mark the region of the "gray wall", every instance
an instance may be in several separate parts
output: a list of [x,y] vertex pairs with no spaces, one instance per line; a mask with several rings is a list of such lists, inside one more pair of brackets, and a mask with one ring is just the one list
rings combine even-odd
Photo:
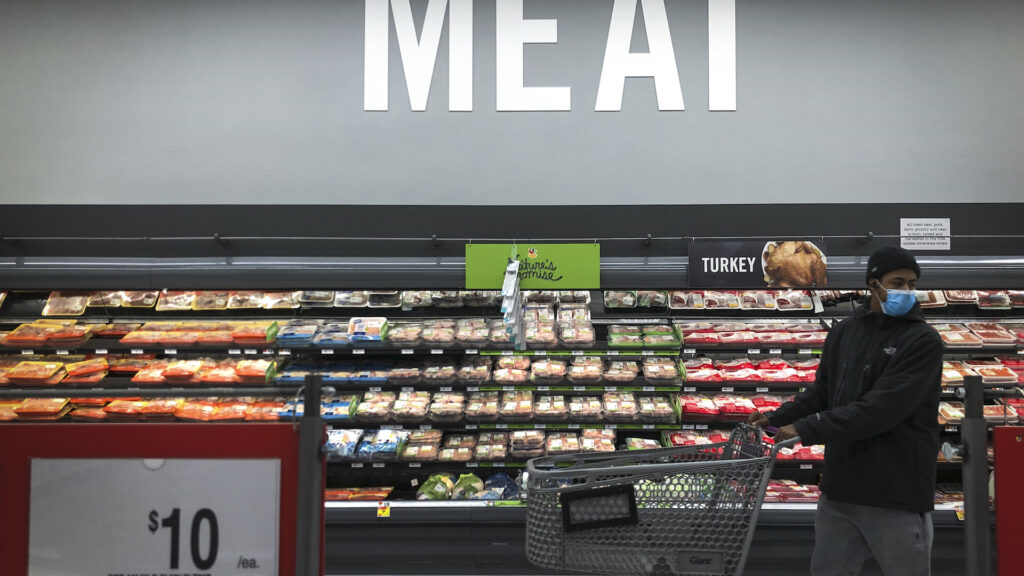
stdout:
[[[526,0],[527,18],[559,18],[559,44],[526,48],[527,85],[572,86],[572,113],[495,113],[494,0],[475,0],[475,112],[447,112],[447,33],[442,39],[428,112],[410,113],[396,43],[392,41],[391,112],[363,112],[363,0],[3,0],[0,4],[0,203],[267,204],[674,204],[912,202],[1015,202],[1024,197],[1024,65],[1024,3],[1017,0],[738,0],[738,111],[707,112],[707,3],[701,0],[666,0],[687,111],[658,113],[651,79],[628,80],[622,113],[593,112],[612,0]],[[420,18],[426,2],[414,0]]]

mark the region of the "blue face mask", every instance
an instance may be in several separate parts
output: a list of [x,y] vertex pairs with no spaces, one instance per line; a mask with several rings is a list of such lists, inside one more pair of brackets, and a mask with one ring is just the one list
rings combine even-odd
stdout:
[[911,310],[916,302],[916,292],[912,290],[894,290],[890,289],[886,291],[887,297],[886,301],[882,303],[883,312],[887,315],[897,317],[903,316]]

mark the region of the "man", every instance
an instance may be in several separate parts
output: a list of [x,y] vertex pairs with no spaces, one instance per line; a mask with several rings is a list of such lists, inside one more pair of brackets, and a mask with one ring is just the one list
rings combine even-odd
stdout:
[[815,576],[859,574],[864,559],[872,553],[887,576],[929,575],[932,538],[932,516],[939,429],[937,421],[943,348],[939,334],[925,323],[914,293],[921,270],[912,254],[900,248],[888,247],[876,251],[869,259],[866,277],[870,301],[857,309],[855,315],[835,326],[827,337],[814,385],[768,416],[754,412],[749,421],[754,425],[780,427],[776,440],[799,436],[803,445],[826,444],[822,491],[815,522],[816,543],[811,562],[811,573]]

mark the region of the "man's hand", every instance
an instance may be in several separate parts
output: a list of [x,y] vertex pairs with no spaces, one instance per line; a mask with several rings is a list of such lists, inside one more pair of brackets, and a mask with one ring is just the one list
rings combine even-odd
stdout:
[[775,442],[780,442],[794,438],[800,436],[796,429],[794,425],[787,425],[779,428],[778,432],[775,434],[774,439]]
[[754,426],[758,427],[762,427],[770,425],[768,417],[756,410],[748,416],[747,423]]

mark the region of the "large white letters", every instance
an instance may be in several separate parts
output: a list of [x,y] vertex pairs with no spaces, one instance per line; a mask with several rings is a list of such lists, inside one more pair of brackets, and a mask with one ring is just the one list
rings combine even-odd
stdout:
[[473,0],[450,0],[450,9],[448,0],[429,0],[421,35],[417,38],[410,0],[366,0],[364,95],[364,110],[385,111],[389,109],[388,69],[389,59],[389,4],[394,17],[396,34],[405,74],[411,109],[415,111],[425,111],[427,104],[439,47],[446,9],[449,9],[449,111],[471,111],[473,98],[472,83],[472,46]]
[[524,87],[524,45],[530,43],[557,43],[557,20],[525,20],[523,16],[523,0],[496,0],[496,100],[498,111],[571,111],[571,91],[569,87]]
[[664,0],[642,0],[643,14],[650,53],[630,53],[630,48],[637,4],[637,0],[615,0],[606,48],[604,63],[597,98],[596,111],[621,111],[623,94],[626,77],[653,77],[655,82],[659,111],[684,110],[684,103]]
[[709,111],[736,111],[736,92],[736,11],[735,0],[708,0],[709,20]]

